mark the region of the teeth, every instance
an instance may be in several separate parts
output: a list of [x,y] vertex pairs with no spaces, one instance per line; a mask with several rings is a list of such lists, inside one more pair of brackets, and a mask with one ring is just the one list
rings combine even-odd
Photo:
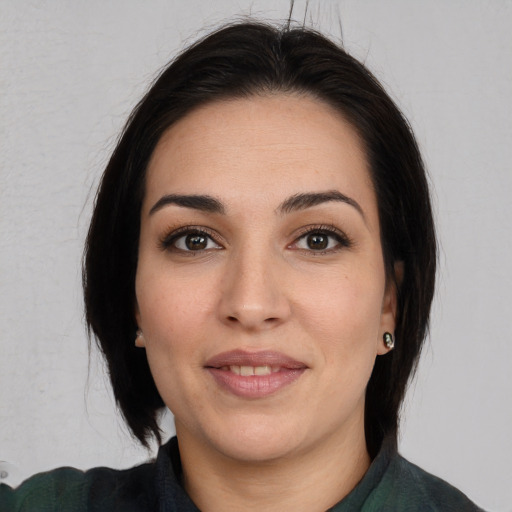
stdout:
[[273,367],[265,365],[266,366],[255,366],[257,367],[249,366],[242,366],[232,365],[228,367],[232,373],[243,376],[262,376],[271,374],[279,371],[279,367]]
[[272,372],[272,368],[269,366],[257,366],[259,367],[254,367],[254,374],[257,375],[268,375]]
[[240,366],[240,375],[243,376],[250,376],[254,375],[255,371],[254,373],[255,368],[250,366]]

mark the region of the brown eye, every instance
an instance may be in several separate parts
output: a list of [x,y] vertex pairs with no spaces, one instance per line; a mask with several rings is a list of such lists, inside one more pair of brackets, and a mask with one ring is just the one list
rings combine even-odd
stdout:
[[185,237],[184,241],[186,248],[192,251],[201,250],[205,250],[208,244],[208,239],[206,236],[199,234],[190,234]]
[[340,249],[351,247],[352,243],[348,237],[337,229],[323,226],[318,228],[312,228],[297,239],[291,246],[293,248],[320,254],[335,252]]
[[325,234],[319,233],[312,233],[307,236],[306,241],[308,248],[312,250],[324,250],[328,248],[329,242],[329,236]]
[[161,242],[162,249],[166,250],[191,253],[211,250],[216,249],[222,249],[222,246],[218,244],[208,232],[191,228],[184,228],[176,231],[165,237]]

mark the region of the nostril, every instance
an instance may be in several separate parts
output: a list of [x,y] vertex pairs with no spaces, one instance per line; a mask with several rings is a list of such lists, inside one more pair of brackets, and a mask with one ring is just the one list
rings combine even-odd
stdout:
[[[226,320],[230,323],[243,323],[245,324],[249,322],[245,321],[241,320],[241,319],[234,315],[230,315],[226,317]],[[269,325],[270,324],[274,324],[279,322],[279,318],[277,317],[271,317],[267,318],[263,318],[263,324]]]

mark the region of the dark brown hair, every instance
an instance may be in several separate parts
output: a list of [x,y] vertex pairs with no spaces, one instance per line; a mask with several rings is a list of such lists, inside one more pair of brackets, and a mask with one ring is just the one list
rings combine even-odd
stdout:
[[[400,408],[409,378],[414,371],[426,335],[435,282],[436,242],[426,175],[417,145],[408,123],[374,76],[343,49],[315,31],[305,28],[279,28],[259,22],[242,22],[223,27],[186,49],[161,74],[131,114],[102,178],[97,195],[84,253],[83,279],[87,326],[95,337],[106,359],[116,400],[133,434],[145,445],[153,434],[159,441],[158,412],[164,405],[153,381],[144,351],[134,347],[136,324],[134,316],[136,272],[141,210],[146,169],[154,148],[165,131],[178,120],[199,106],[225,98],[244,98],[267,93],[305,93],[325,102],[342,114],[356,129],[364,145],[378,202],[383,254],[388,278],[397,282],[398,300],[394,351],[378,358],[366,390],[365,433],[370,456],[375,457],[385,435],[396,442]],[[398,283],[394,271],[396,262],[401,262],[402,273]]]

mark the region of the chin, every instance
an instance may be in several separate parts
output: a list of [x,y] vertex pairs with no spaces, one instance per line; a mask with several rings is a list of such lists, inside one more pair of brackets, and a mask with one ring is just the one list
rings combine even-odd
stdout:
[[244,462],[269,462],[279,459],[284,459],[300,449],[305,440],[304,435],[284,426],[282,422],[258,420],[253,417],[249,423],[240,422],[236,425],[218,432],[210,432],[206,434],[217,451],[229,458]]
[[262,463],[285,459],[291,455],[296,449],[296,445],[288,439],[282,439],[270,438],[268,434],[263,438],[259,438],[243,436],[238,438],[238,442],[234,443],[232,437],[229,442],[223,443],[220,448],[225,456],[240,462],[253,463]]

